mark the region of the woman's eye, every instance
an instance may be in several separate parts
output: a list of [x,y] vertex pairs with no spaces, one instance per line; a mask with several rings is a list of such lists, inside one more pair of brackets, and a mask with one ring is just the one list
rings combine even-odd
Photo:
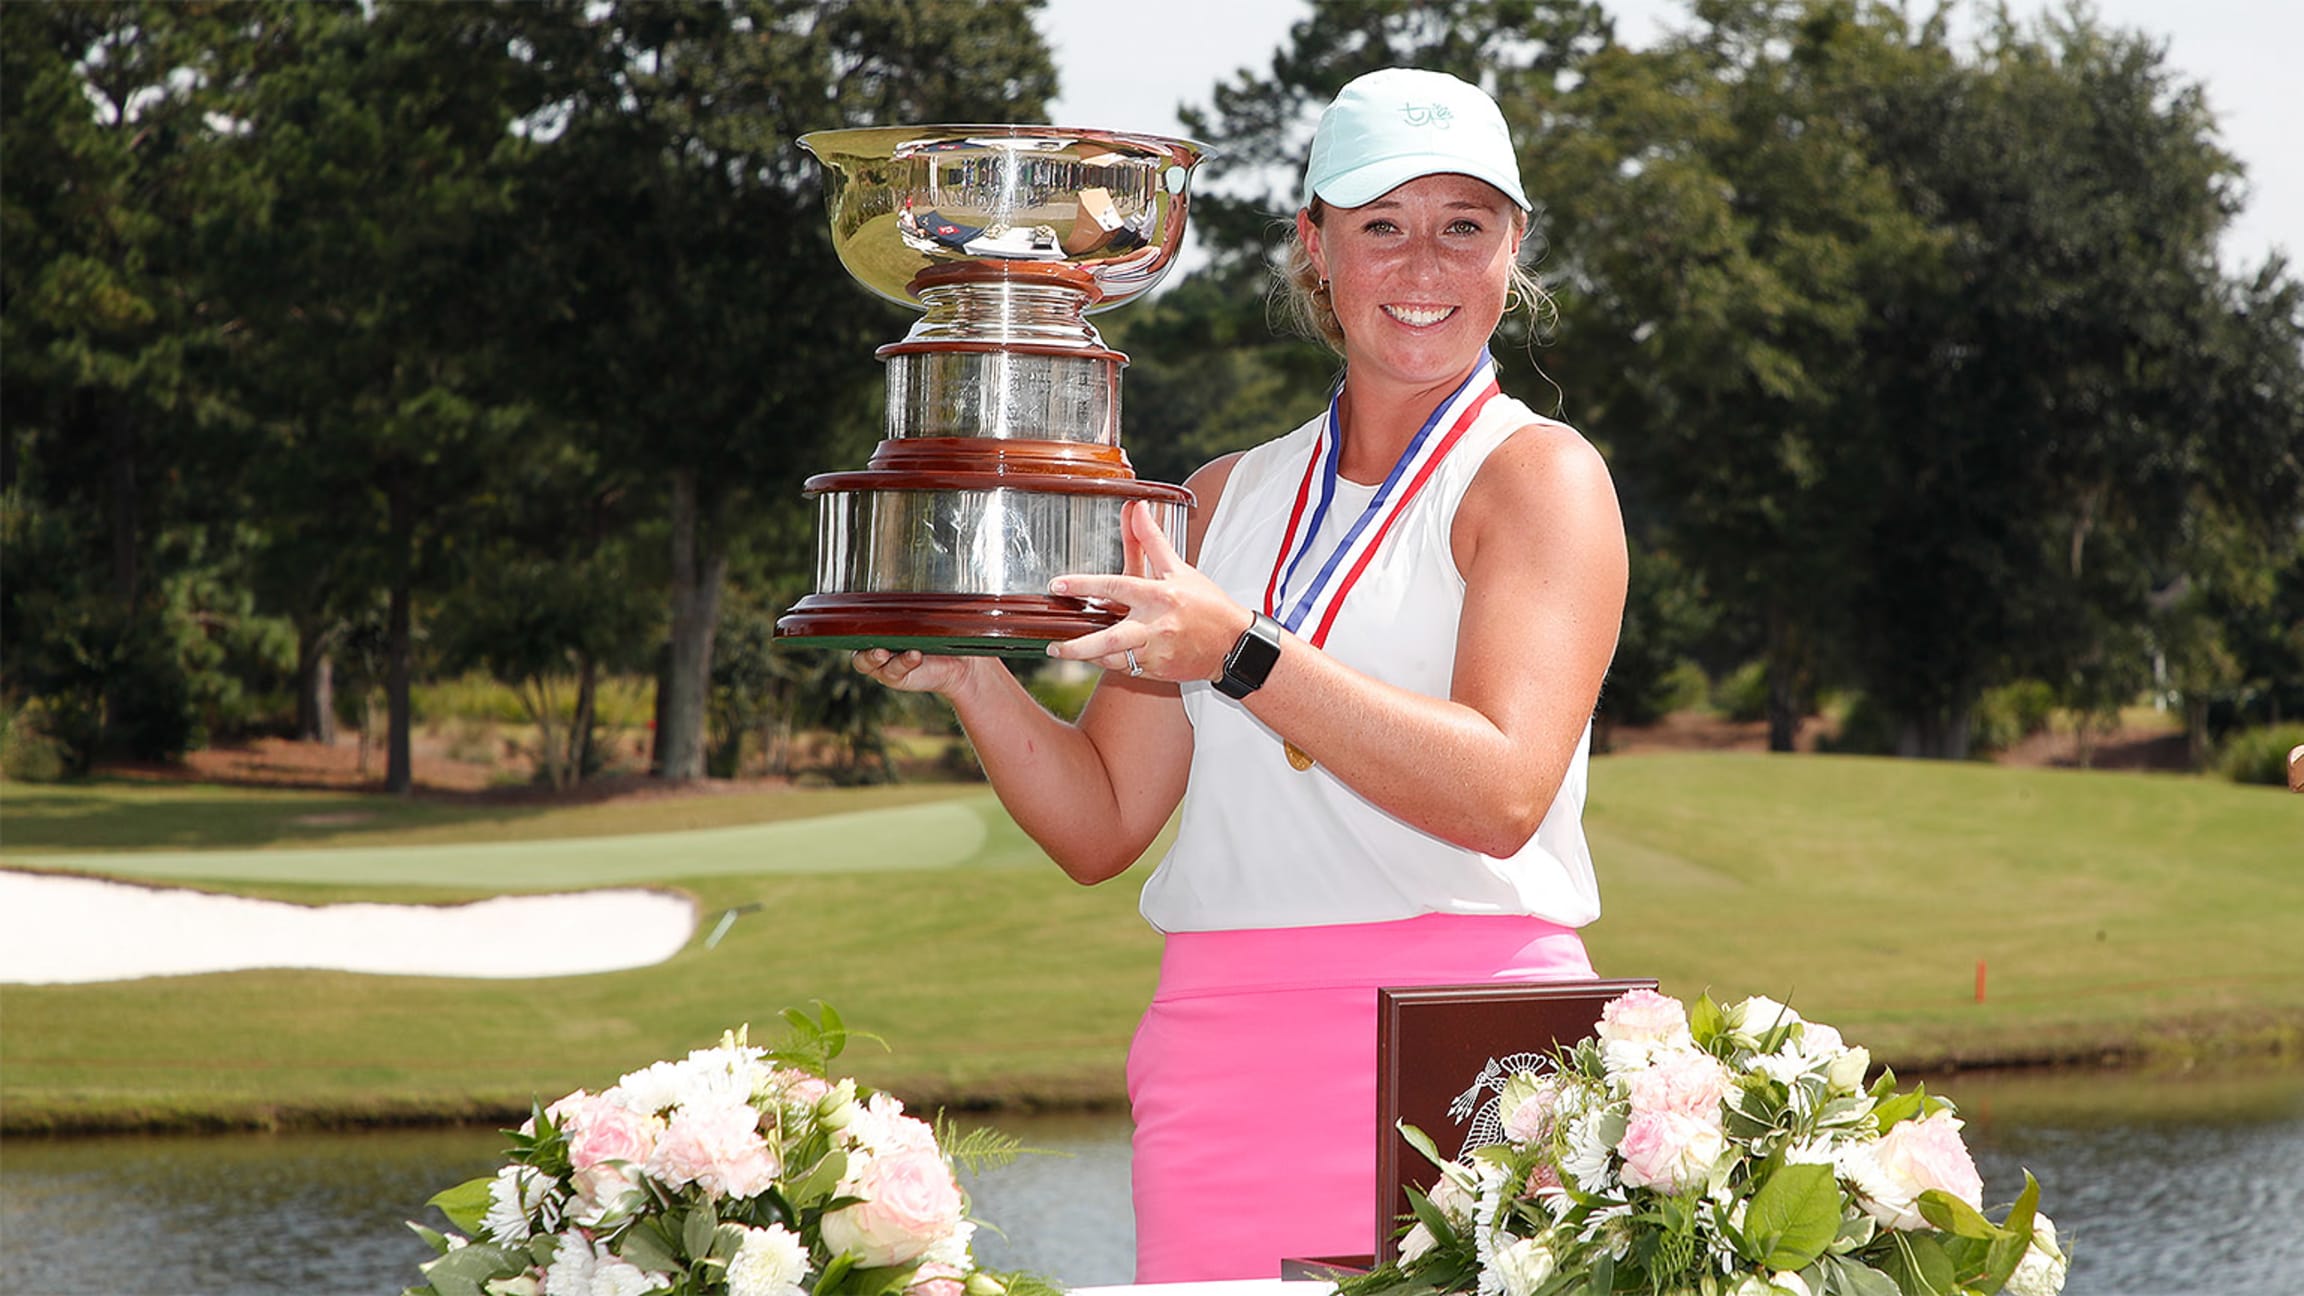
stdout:
[[1372,219],[1363,226],[1364,232],[1374,234],[1388,234],[1396,231],[1398,227],[1392,221],[1381,219]]
[[1481,232],[1481,227],[1478,222],[1470,219],[1458,219],[1449,226],[1449,232],[1459,235],[1476,235]]

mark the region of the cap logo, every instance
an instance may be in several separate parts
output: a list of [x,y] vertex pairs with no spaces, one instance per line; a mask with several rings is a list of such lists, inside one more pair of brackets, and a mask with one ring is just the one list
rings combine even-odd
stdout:
[[1406,124],[1413,127],[1432,125],[1446,130],[1452,125],[1453,112],[1445,103],[1435,102],[1428,104],[1402,104],[1400,111]]

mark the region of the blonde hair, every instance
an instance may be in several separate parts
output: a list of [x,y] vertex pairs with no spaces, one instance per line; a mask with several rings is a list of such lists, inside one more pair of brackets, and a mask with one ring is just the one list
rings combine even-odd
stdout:
[[[1337,355],[1344,355],[1344,332],[1330,302],[1326,282],[1321,278],[1292,221],[1287,227],[1283,272],[1273,286],[1274,306],[1292,331],[1322,342]],[[1526,267],[1515,257],[1509,267],[1505,316],[1525,307],[1531,315],[1531,335],[1542,332],[1556,312],[1552,300]],[[1313,225],[1319,225],[1327,214],[1326,204],[1316,196],[1307,210]]]

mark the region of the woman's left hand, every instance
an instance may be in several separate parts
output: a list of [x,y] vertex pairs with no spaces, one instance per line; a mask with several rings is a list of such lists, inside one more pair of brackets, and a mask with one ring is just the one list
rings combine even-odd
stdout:
[[1221,672],[1226,655],[1253,618],[1251,614],[1177,553],[1143,502],[1131,502],[1123,512],[1126,575],[1066,575],[1050,583],[1052,595],[1105,600],[1127,606],[1127,618],[1114,626],[1049,646],[1052,657],[1091,661],[1111,672],[1170,682],[1214,679]]

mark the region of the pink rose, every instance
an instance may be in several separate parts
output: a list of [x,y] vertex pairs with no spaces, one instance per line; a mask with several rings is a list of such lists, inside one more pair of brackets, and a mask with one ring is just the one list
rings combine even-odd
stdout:
[[572,1165],[578,1169],[586,1169],[608,1161],[622,1161],[639,1165],[647,1163],[656,1143],[655,1125],[649,1118],[606,1099],[594,1098],[579,1107],[572,1115],[569,1149]]
[[916,1273],[913,1281],[906,1290],[909,1296],[964,1296],[963,1274],[955,1267],[931,1263],[923,1263]]
[[1720,1105],[1729,1085],[1728,1071],[1717,1059],[1691,1048],[1676,1048],[1657,1053],[1649,1065],[1631,1073],[1626,1080],[1633,1113],[1675,1113],[1718,1121]]
[[758,1133],[758,1113],[746,1104],[730,1104],[699,1108],[679,1108],[647,1160],[647,1174],[675,1189],[694,1182],[716,1196],[750,1198],[771,1187],[780,1168],[776,1154]]
[[909,1148],[860,1158],[862,1163],[840,1191],[863,1200],[823,1216],[821,1227],[825,1243],[836,1252],[854,1253],[863,1267],[886,1267],[914,1260],[955,1229],[961,1221],[963,1202],[952,1171],[931,1143],[928,1149]]
[[1525,1143],[1541,1138],[1547,1132],[1554,1105],[1553,1096],[1549,1091],[1539,1091],[1520,1102],[1501,1122],[1507,1139],[1517,1143]]
[[1506,1140],[1516,1143],[1530,1143],[1546,1137],[1552,1123],[1561,1087],[1558,1074],[1539,1075],[1522,1070],[1509,1077],[1499,1093],[1498,1099],[1500,1120]]
[[1615,998],[1606,1007],[1595,1029],[1610,1067],[1618,1069],[1638,1063],[1658,1049],[1682,1045],[1691,1041],[1686,1013],[1679,1001],[1650,990],[1637,989]]
[[831,1092],[831,1085],[823,1079],[803,1071],[785,1069],[776,1071],[775,1077],[782,1087],[784,1102],[799,1107],[812,1107]]
[[1979,1174],[1959,1133],[1962,1123],[1947,1109],[1932,1115],[1896,1124],[1870,1148],[1859,1149],[1848,1168],[1861,1203],[1875,1220],[1888,1227],[1910,1231],[1928,1226],[1915,1205],[1920,1194],[1937,1189],[1981,1210],[1982,1188]]
[[1705,1181],[1726,1144],[1718,1116],[1709,1119],[1672,1111],[1646,1113],[1635,1111],[1628,1122],[1626,1132],[1617,1149],[1625,1161],[1621,1179],[1628,1187],[1651,1187],[1667,1193],[1678,1193]]

